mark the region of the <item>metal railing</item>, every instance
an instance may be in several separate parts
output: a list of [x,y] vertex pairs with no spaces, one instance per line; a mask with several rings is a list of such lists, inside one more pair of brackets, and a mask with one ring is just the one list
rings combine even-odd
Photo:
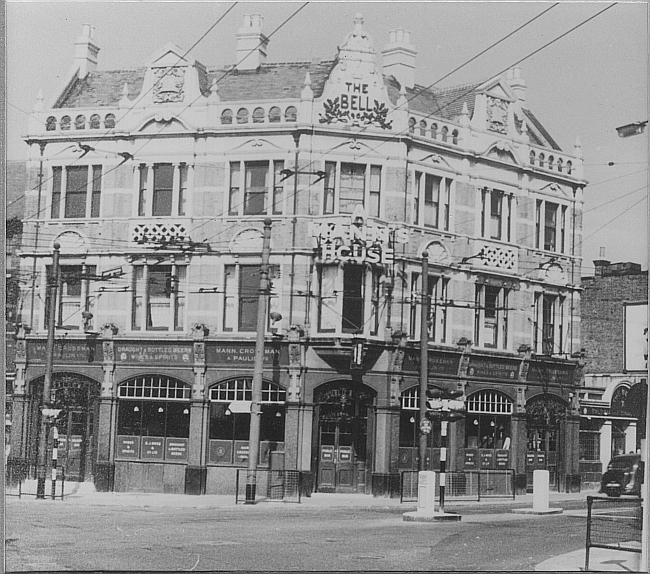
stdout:
[[642,529],[643,515],[641,498],[616,498],[587,496],[588,501],[585,570],[589,570],[590,548],[603,548],[629,552],[642,553]]
[[[36,487],[37,489],[36,481],[27,479],[23,476],[15,480],[7,481],[5,487],[5,496],[12,496],[20,498],[24,496],[37,496]],[[65,496],[65,474],[64,469],[60,468],[57,471],[56,480],[47,479],[45,486],[45,499],[57,499],[64,500]]]
[[[255,498],[256,502],[267,501],[279,501],[297,503],[301,503],[301,481],[302,475],[300,471],[296,470],[281,470],[259,469],[255,471],[256,479],[256,489]],[[246,489],[248,469],[238,469],[236,480],[236,504],[246,500]]]
[[[461,471],[446,472],[445,499],[456,500],[466,500],[479,501],[486,498],[515,498],[514,477],[514,469],[501,470]],[[412,502],[417,501],[418,489],[418,471],[401,471],[400,492],[400,502]],[[436,498],[439,498],[439,477],[436,483]]]

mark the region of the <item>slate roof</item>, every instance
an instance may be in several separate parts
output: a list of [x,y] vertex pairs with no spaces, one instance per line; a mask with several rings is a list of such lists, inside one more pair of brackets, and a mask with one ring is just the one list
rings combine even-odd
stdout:
[[[208,94],[213,81],[217,79],[217,91],[222,104],[231,101],[299,99],[304,83],[306,72],[310,74],[311,86],[315,99],[320,97],[336,60],[315,60],[300,62],[264,64],[255,70],[236,70],[232,66],[221,68],[198,68],[200,89],[204,96]],[[124,83],[129,86],[129,98],[133,101],[141,93],[146,67],[131,70],[99,71],[91,73],[84,79],[77,79],[55,104],[54,108],[71,108],[116,107],[122,96]],[[439,89],[416,85],[406,91],[409,111],[452,121],[458,119],[466,102],[471,117],[474,109],[476,89],[485,83],[485,79],[473,83]],[[561,150],[530,110],[523,109],[532,143]],[[399,99],[400,83],[392,76],[386,76],[384,80],[389,98],[394,105]]]

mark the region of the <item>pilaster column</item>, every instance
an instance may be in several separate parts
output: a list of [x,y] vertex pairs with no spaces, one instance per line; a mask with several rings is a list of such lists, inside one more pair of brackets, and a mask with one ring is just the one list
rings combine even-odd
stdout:
[[99,402],[99,412],[96,430],[97,434],[97,459],[95,463],[94,482],[97,490],[106,492],[114,490],[115,458],[115,449],[114,442],[117,432],[116,424],[117,420],[117,402],[114,384],[115,358],[113,337],[118,333],[118,327],[110,322],[102,327],[103,369],[103,377]]
[[292,325],[288,330],[289,356],[289,385],[285,407],[285,469],[302,469],[300,447],[303,434],[307,430],[304,426],[304,418],[301,414],[302,393],[303,383],[302,376],[305,359],[304,332],[300,326]]
[[526,387],[516,387],[516,393],[515,410],[511,418],[511,465],[515,472],[515,490],[516,494],[525,494],[527,485],[526,470],[527,440],[527,430],[525,406],[526,398]]

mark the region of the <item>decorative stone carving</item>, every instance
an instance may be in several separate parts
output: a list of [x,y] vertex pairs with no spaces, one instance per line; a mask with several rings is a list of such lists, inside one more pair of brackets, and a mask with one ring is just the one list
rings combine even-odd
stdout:
[[102,337],[105,339],[111,339],[118,333],[119,329],[114,323],[106,323],[101,327],[102,331]]
[[103,341],[103,353],[104,363],[114,363],[115,359],[114,348],[114,344],[112,340],[110,341]]
[[156,79],[153,88],[153,102],[157,103],[183,102],[184,97],[185,67],[165,67],[163,68],[153,68],[153,73]]
[[203,342],[195,341],[193,346],[194,356],[194,365],[205,365],[206,360],[205,357],[205,343]]
[[192,326],[192,335],[194,340],[202,340],[209,334],[209,330],[207,326],[201,323],[197,323]]
[[133,228],[131,236],[132,241],[138,243],[154,242],[167,243],[183,241],[189,241],[190,239],[185,225],[180,223],[152,223],[144,223],[136,224]]
[[475,265],[516,271],[517,265],[517,254],[515,250],[497,245],[487,243],[481,244],[482,257],[474,260]]
[[496,133],[507,134],[508,114],[508,102],[499,98],[488,96],[487,99],[487,129]]

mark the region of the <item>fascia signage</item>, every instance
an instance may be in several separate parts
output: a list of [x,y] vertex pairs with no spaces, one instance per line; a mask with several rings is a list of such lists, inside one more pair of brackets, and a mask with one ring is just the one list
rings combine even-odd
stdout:
[[[95,340],[61,339],[55,341],[53,358],[55,365],[66,364],[78,364],[101,363],[103,359],[102,345],[100,341]],[[28,341],[27,346],[27,359],[28,363],[45,363],[47,354],[47,341]]]
[[[255,360],[255,344],[251,343],[215,344],[208,343],[206,346],[206,362],[210,365],[218,364],[221,365],[235,365],[240,366],[247,365],[253,368]],[[264,366],[284,365],[288,365],[288,350],[286,346],[276,347],[265,344],[264,355]]]
[[115,342],[115,358],[118,363],[131,364],[151,364],[168,366],[175,365],[180,366],[191,365],[193,361],[193,349],[192,344],[174,343],[166,344],[162,342],[152,343]]
[[[429,352],[428,357],[428,375],[443,375],[456,376],[458,375],[460,360],[460,354],[447,353],[441,352]],[[403,365],[403,371],[419,371],[420,367],[420,362],[419,351],[413,351],[406,354]]]
[[547,384],[564,384],[569,385],[573,384],[574,375],[576,367],[576,364],[553,364],[537,361],[529,361],[528,370],[526,380],[529,382],[537,382]]
[[325,220],[310,223],[310,234],[313,240],[313,245],[318,251],[322,263],[327,264],[345,262],[361,264],[366,263],[378,265],[388,265],[394,263],[394,244],[407,244],[409,240],[409,230],[405,228],[394,228],[377,224],[366,220],[365,212],[359,206],[352,215],[349,221],[339,219]]
[[491,379],[517,381],[519,375],[519,369],[521,364],[521,360],[516,360],[500,359],[484,357],[471,357],[468,365],[467,376],[471,378]]

